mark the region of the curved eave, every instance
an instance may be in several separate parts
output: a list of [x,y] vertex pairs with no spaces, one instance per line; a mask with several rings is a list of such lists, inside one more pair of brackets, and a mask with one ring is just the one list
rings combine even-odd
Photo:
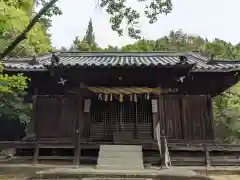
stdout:
[[180,64],[182,65],[171,65],[147,66],[142,65],[140,66],[95,66],[97,65],[91,66],[78,66],[80,65],[72,66],[46,66],[46,68],[10,68],[4,67],[4,71],[19,72],[43,72],[53,68],[60,69],[82,68],[87,69],[103,69],[101,68],[108,69],[112,69],[110,68],[117,69],[124,69],[147,68],[153,69],[158,68],[156,69],[171,68],[183,68],[190,69],[191,72],[240,72],[240,67],[236,68],[214,68],[216,69],[208,68],[199,68],[193,69],[191,68],[195,65],[191,64],[184,65]]
[[111,68],[123,68],[121,69],[128,68],[189,68],[193,67],[194,64],[187,63],[177,64],[169,64],[171,63],[165,64],[130,64],[132,65],[126,64],[107,64],[109,65],[101,64],[65,64],[59,63],[61,64],[54,65],[50,65],[48,64],[44,66],[49,69],[52,68],[68,68],[66,69],[73,68],[106,68],[110,69]]
[[15,72],[39,72],[48,71],[48,69],[46,68],[38,68],[40,69],[34,68],[35,69],[29,68],[4,68],[4,71]]
[[211,68],[212,69],[208,68],[203,69],[197,68],[199,69],[193,69],[192,72],[233,72],[240,71],[240,67],[238,68],[222,68],[216,69],[218,68],[215,69],[213,69]]

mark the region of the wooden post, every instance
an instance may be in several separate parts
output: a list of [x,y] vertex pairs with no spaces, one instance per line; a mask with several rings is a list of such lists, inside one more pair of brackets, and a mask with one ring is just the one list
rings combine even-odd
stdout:
[[208,106],[210,114],[211,127],[212,129],[211,128],[212,132],[212,139],[214,142],[216,138],[216,134],[215,125],[213,119],[213,112],[212,99],[210,95],[208,97],[208,101],[207,99],[209,106]]
[[205,157],[205,163],[206,167],[210,167],[211,166],[210,159],[210,155],[209,150],[206,144],[204,145]]
[[138,121],[138,106],[137,102],[134,102],[135,108],[135,112],[136,110],[135,114],[136,118],[135,117],[134,130],[135,128],[134,134],[134,138],[137,139],[137,135],[138,133],[137,129],[138,125],[137,127]]
[[39,152],[39,131],[38,122],[36,117],[37,103],[37,88],[34,92],[34,94],[32,100],[32,117],[31,121],[32,120],[34,124],[35,140],[36,138],[35,143],[36,143],[35,145],[35,149],[34,153],[33,162],[35,164],[37,164],[38,160]]
[[[164,147],[164,142],[162,137],[164,130],[164,110],[163,97],[161,93],[158,98],[158,108],[159,120],[158,118],[160,129],[160,137],[161,151],[160,158],[161,168],[163,168],[164,158],[164,150],[163,145]],[[161,92],[161,87],[159,84],[160,90]]]
[[82,91],[84,86],[83,83],[80,83],[80,89],[79,89],[77,94],[78,108],[78,112],[76,124],[76,133],[74,153],[74,165],[79,166],[80,164],[81,148],[80,144],[81,142],[81,123],[82,125],[81,121],[83,120],[83,91]]

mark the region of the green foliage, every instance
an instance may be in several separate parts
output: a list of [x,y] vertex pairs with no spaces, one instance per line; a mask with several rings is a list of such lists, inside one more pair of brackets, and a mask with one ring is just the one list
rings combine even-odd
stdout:
[[[29,21],[31,17],[29,15],[29,11],[33,11],[33,0],[15,1],[5,0],[1,0],[0,3],[0,54],[23,30]],[[29,33],[25,40],[18,45],[16,49],[8,55],[28,56],[27,55],[43,54],[47,52],[51,49],[50,44],[50,39],[46,32],[46,28],[41,23],[37,23]]]
[[6,75],[8,74],[2,74],[1,72],[0,77],[0,117],[4,116],[9,118],[10,119],[17,119],[24,123],[28,123],[30,119],[30,112],[31,108],[28,104],[24,103],[25,88],[27,87],[27,83],[28,79],[20,74],[11,76]]
[[237,84],[237,85],[229,89],[225,92],[218,96],[214,98],[213,105],[214,111],[214,115],[216,127],[216,132],[217,136],[221,141],[229,143],[230,142],[235,143],[239,143],[240,137],[240,83]]
[[[113,31],[116,31],[119,35],[123,35],[123,26],[125,22],[127,23],[127,27],[128,35],[133,38],[139,39],[140,38],[140,34],[141,32],[139,28],[137,28],[138,22],[139,24],[140,13],[131,6],[126,4],[127,0],[99,0],[100,2],[100,6],[106,10],[106,11],[110,16],[110,22],[112,25],[111,27]],[[154,23],[158,20],[158,16],[161,14],[167,14],[171,13],[172,9],[172,4],[171,0],[153,0],[149,1],[145,0],[134,0],[139,3],[143,3],[145,5],[144,12],[145,17],[149,19],[150,24]]]
[[85,36],[84,36],[83,40],[80,40],[79,37],[76,37],[71,48],[70,47],[70,51],[96,51],[100,50],[100,49],[97,44],[95,40],[94,30],[93,27],[92,20],[90,19],[86,32]]
[[[43,0],[36,1],[34,0],[0,0],[0,53],[21,33],[28,23],[34,13],[34,8],[36,4],[40,5],[46,2]],[[2,69],[1,65],[0,78],[0,116],[6,117],[10,119],[20,120],[21,122],[26,123],[30,121],[30,116],[31,106],[24,102],[25,92],[25,88],[27,88],[27,83],[29,80],[21,74],[10,76],[3,74]],[[51,49],[50,42],[50,37],[47,33],[47,29],[44,23],[40,20],[31,30],[26,37],[26,39],[19,44],[8,56],[30,56],[34,55],[43,54],[47,52]],[[56,14],[60,14],[59,9],[53,6],[49,13],[42,17],[46,19]]]
[[[49,29],[51,26],[52,20],[51,22],[51,17],[55,16],[56,15],[62,15],[62,11],[58,6],[54,5],[40,18],[39,23],[40,21],[42,25],[43,24],[46,29]],[[42,7],[48,2],[50,1],[42,0],[35,0],[35,3],[37,7]]]

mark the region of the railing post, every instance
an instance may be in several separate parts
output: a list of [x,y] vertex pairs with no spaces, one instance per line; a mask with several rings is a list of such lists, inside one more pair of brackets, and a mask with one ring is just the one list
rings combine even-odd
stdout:
[[207,144],[204,145],[205,159],[205,163],[206,167],[210,167],[211,165],[210,158],[210,154],[209,149],[207,145]]

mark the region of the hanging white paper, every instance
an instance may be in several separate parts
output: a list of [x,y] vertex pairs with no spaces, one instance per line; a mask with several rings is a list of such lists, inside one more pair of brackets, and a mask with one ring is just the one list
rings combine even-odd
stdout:
[[152,99],[151,103],[152,105],[152,111],[153,113],[157,113],[158,112],[158,108],[157,99]]
[[91,100],[89,99],[85,99],[84,102],[84,112],[89,113],[90,111],[91,104]]

